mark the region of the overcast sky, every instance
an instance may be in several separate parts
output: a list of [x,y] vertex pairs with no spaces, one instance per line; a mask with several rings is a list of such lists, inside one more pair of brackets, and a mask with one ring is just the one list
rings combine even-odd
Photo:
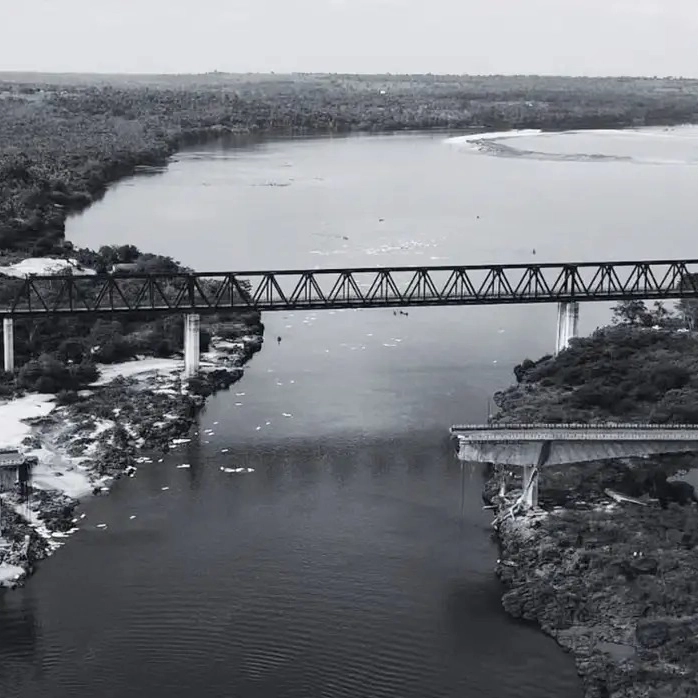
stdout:
[[83,72],[203,72],[215,70],[234,72],[333,72],[527,73],[589,75],[678,75],[698,77],[698,0],[0,0],[0,70],[78,71]]

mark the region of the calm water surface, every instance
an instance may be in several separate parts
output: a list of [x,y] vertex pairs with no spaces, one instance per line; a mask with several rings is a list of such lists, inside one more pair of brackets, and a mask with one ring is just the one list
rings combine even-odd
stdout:
[[[581,695],[571,659],[535,629],[513,623],[500,608],[501,589],[491,571],[497,554],[489,535],[490,516],[481,510],[482,471],[456,462],[445,435],[451,423],[485,418],[489,394],[510,382],[513,364],[553,349],[556,309],[541,307],[414,309],[405,317],[388,310],[269,314],[264,317],[269,341],[233,389],[210,400],[190,443],[117,485],[110,496],[86,503],[83,529],[20,590],[0,596],[0,695],[11,697],[300,698],[346,696],[540,698]],[[200,270],[360,265],[545,261],[694,255],[692,222],[697,218],[696,171],[689,158],[693,131],[673,131],[663,153],[654,134],[635,138],[630,160],[596,162],[540,156],[495,157],[437,134],[275,142],[234,149],[216,145],[179,154],[164,174],[126,180],[68,227],[68,237],[81,246],[130,243],[169,255]],[[525,151],[628,156],[627,135],[559,135],[521,139]],[[585,333],[608,320],[607,305],[584,305],[580,327]],[[256,471],[246,476],[222,473],[220,466],[250,466]]]

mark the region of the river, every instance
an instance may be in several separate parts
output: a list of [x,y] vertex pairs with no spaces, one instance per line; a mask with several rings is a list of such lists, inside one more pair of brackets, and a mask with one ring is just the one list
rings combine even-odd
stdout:
[[[535,628],[512,621],[501,608],[489,514],[481,510],[482,469],[458,464],[446,436],[451,423],[484,420],[490,394],[511,382],[514,363],[549,352],[554,346],[555,307],[414,308],[406,316],[383,310],[266,314],[266,346],[249,365],[241,383],[209,400],[192,442],[116,484],[110,496],[86,502],[83,528],[19,590],[0,595],[0,696],[11,698],[190,698],[382,697],[549,698],[582,696],[572,660]],[[444,133],[277,141],[235,147],[222,142],[178,153],[164,172],[124,180],[84,214],[69,221],[67,237],[80,247],[131,243],[205,270],[579,260],[693,256],[694,222],[698,218],[696,130],[657,130],[640,133],[526,135],[497,142],[507,148],[447,140]],[[580,329],[586,334],[610,318],[606,303],[582,306]],[[220,466],[249,466],[254,473],[230,476]]]

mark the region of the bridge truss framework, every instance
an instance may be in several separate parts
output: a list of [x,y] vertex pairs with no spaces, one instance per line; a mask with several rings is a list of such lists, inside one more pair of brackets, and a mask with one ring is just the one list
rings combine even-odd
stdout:
[[0,315],[4,318],[50,315],[129,313],[188,313],[207,314],[238,310],[276,311],[281,310],[546,303],[571,303],[583,301],[660,300],[698,297],[698,260],[641,261],[602,262],[367,268],[160,274],[91,274],[80,273],[16,278],[0,277]]

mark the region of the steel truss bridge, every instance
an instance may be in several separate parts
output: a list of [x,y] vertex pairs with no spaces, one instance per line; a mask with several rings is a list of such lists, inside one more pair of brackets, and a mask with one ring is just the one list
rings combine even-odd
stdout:
[[393,267],[165,274],[125,273],[90,275],[84,271],[48,276],[33,275],[22,278],[0,277],[0,317],[11,318],[57,315],[121,313],[185,313],[208,314],[245,310],[271,311],[309,309],[377,308],[388,307],[546,303],[566,303],[583,301],[660,300],[698,297],[698,260],[639,261],[450,266]]

